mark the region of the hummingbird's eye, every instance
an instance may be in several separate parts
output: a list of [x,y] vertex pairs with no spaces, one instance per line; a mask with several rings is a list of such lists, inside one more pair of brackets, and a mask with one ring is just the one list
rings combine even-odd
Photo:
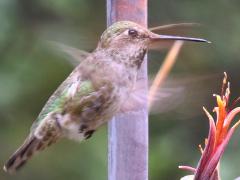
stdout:
[[138,32],[134,29],[129,29],[128,31],[128,35],[130,35],[132,37],[137,37],[138,36]]

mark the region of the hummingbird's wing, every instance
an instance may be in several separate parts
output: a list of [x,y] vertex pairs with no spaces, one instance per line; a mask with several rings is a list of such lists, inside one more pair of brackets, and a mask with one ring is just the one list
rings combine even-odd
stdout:
[[64,44],[62,43],[57,42],[53,41],[48,41],[48,42],[51,46],[51,47],[55,48],[53,49],[58,51],[56,52],[63,52],[66,56],[67,54],[67,58],[66,60],[74,67],[75,67],[81,62],[85,59],[87,58],[87,57],[90,53],[83,50],[78,49]]
[[163,33],[169,33],[169,31],[173,31],[170,34],[173,32],[176,33],[176,32],[189,30],[189,28],[197,27],[201,25],[202,24],[196,23],[178,23],[174,24],[171,24],[156,26],[148,28],[151,31],[157,31]]
[[[178,111],[181,111],[182,119],[187,118],[191,116],[196,116],[202,112],[199,110],[204,103],[204,100],[209,98],[209,89],[213,89],[214,84],[210,83],[216,80],[221,74],[209,74],[205,75],[191,75],[191,77],[188,75],[184,75],[172,76],[168,77],[161,88],[159,88],[153,99],[153,104],[149,110],[149,114],[160,114]],[[136,111],[146,106],[147,96],[146,97],[147,90],[146,92],[145,81],[138,79],[134,88],[129,95],[129,99],[122,106],[119,113],[127,113],[132,111]],[[149,86],[151,86],[153,80],[149,77]],[[187,106],[191,106],[191,108],[182,108]]]

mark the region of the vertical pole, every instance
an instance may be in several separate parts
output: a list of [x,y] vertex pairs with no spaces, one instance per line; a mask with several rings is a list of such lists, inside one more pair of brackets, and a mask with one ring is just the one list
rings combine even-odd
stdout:
[[[109,122],[108,149],[108,180],[148,180],[148,127],[147,94],[147,68],[146,57],[138,77],[141,81],[145,81],[145,101],[143,105],[137,110],[133,112],[130,112],[116,116],[113,120]],[[124,20],[128,20],[136,22],[144,26],[147,26],[147,0],[107,0],[107,24],[108,26],[117,21]]]

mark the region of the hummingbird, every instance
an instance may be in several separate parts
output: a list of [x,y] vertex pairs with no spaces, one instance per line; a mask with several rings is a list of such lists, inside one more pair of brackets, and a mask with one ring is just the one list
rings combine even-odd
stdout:
[[206,40],[197,38],[165,35],[161,35],[154,33],[148,29],[136,23],[129,21],[120,21],[113,24],[104,31],[95,50],[87,55],[85,59],[80,63],[50,97],[30,129],[30,133],[24,142],[9,159],[4,166],[5,171],[11,173],[21,168],[33,155],[58,141],[63,138],[74,139],[72,140],[82,141],[90,138],[95,131],[102,125],[112,119],[125,105],[132,93],[136,83],[137,75],[145,56],[146,52],[150,49],[152,44],[167,42],[172,42],[176,40],[202,42],[209,42]]

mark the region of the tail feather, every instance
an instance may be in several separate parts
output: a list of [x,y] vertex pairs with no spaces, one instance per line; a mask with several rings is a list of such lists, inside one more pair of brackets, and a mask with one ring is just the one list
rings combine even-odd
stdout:
[[33,136],[27,138],[23,144],[9,159],[4,166],[3,170],[10,173],[14,172],[22,167],[33,154],[43,148],[42,146],[43,146],[42,140],[39,139]]

